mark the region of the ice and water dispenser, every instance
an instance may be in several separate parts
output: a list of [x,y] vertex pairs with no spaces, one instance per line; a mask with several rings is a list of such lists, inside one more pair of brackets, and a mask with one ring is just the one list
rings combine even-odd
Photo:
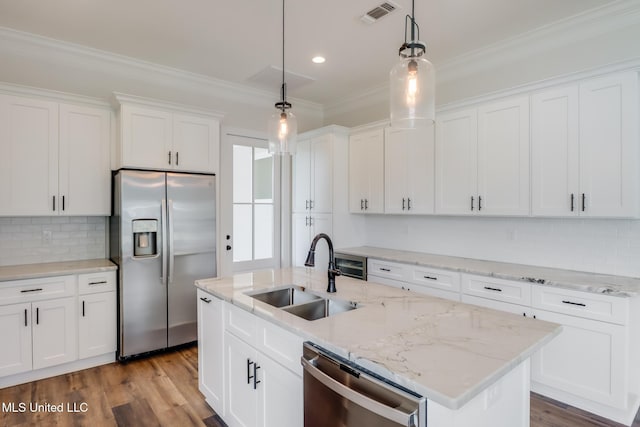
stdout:
[[158,255],[157,246],[158,221],[153,219],[140,219],[132,221],[132,226],[134,247],[133,256],[136,257],[149,257]]

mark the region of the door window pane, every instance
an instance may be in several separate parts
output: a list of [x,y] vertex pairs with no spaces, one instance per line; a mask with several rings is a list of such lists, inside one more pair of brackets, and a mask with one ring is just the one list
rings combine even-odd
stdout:
[[252,260],[252,208],[252,204],[234,204],[233,211],[233,221],[234,245],[233,258],[234,262],[239,261],[248,261]]
[[251,203],[252,199],[252,183],[253,169],[251,165],[253,155],[251,146],[233,145],[233,199],[234,203]]
[[254,208],[255,210],[254,234],[255,240],[255,259],[267,259],[273,257],[273,223],[273,206],[269,204],[261,205],[256,204]]

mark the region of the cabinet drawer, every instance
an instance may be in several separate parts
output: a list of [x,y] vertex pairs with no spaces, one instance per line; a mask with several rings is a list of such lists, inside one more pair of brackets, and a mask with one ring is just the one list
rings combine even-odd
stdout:
[[462,292],[465,294],[506,302],[524,305],[530,305],[531,301],[531,287],[530,283],[512,281],[489,277],[472,275],[462,275]]
[[604,321],[619,324],[626,324],[628,317],[628,299],[626,298],[576,291],[566,289],[540,286],[535,285],[532,290],[532,307],[564,314],[590,319]]
[[386,261],[372,259],[367,260],[367,274],[369,275],[397,280],[407,280],[409,277],[409,272],[410,268],[408,265]]
[[258,350],[270,357],[298,375],[302,377],[302,366],[300,362],[302,355],[303,339],[297,335],[265,320],[258,319],[258,330],[256,342],[256,346]]
[[225,329],[244,341],[253,346],[256,338],[256,320],[255,315],[231,304],[227,303],[225,309]]
[[499,301],[467,295],[462,295],[461,301],[466,304],[470,304],[510,313],[521,315],[525,317],[534,317],[531,307]]
[[72,275],[68,276],[62,276],[2,282],[0,282],[0,305],[42,300],[75,295],[76,276]]
[[423,285],[443,290],[454,292],[459,292],[460,288],[460,274],[455,272],[424,267],[415,267],[411,273],[411,282],[417,284]]
[[107,271],[105,272],[98,272],[78,275],[78,280],[79,294],[87,294],[101,292],[112,291],[116,291],[116,276],[115,271]]

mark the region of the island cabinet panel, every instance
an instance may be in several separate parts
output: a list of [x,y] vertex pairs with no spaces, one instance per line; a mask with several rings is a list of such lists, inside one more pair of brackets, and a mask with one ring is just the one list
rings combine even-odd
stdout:
[[[532,390],[566,402],[567,398],[562,392],[585,399],[600,405],[606,405],[622,409],[626,407],[628,402],[627,338],[624,326],[575,317],[541,310],[534,310],[537,319],[563,324],[562,333],[540,350],[532,358]],[[589,405],[570,399],[567,403],[590,410]]]
[[[223,393],[225,403],[224,420],[231,427],[298,427],[303,425],[303,388],[300,364],[300,358],[302,351],[302,339],[239,308],[224,303],[225,321],[224,344],[225,389]],[[208,334],[209,324],[199,324],[199,328],[204,327],[203,332]],[[202,359],[206,371],[211,359]],[[208,337],[213,339],[215,334]]]
[[382,213],[384,209],[384,132],[382,128],[351,135],[349,141],[349,210],[353,213]]
[[[225,373],[224,320],[223,301],[199,289],[197,293],[198,301],[197,307],[198,313],[198,367],[199,389],[205,397],[207,402],[221,418],[225,416],[224,371]],[[207,325],[206,333],[200,325]]]

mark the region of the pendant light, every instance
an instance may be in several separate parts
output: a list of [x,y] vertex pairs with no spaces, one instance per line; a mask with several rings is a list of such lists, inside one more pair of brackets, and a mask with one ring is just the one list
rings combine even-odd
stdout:
[[[427,126],[433,123],[435,116],[435,69],[432,63],[425,59],[426,45],[419,40],[419,27],[415,21],[415,0],[412,0],[412,14],[405,17],[405,41],[399,49],[400,60],[392,69],[390,73],[390,112],[391,126],[398,128],[414,128]],[[407,42],[407,24],[410,24],[410,40]]]
[[287,154],[294,154],[296,150],[297,130],[297,121],[295,115],[289,111],[292,105],[286,101],[286,90],[284,60],[285,44],[285,4],[284,0],[282,2],[282,74],[281,97],[280,101],[275,104],[276,111],[271,117],[269,124],[269,153],[276,154],[282,155]]

